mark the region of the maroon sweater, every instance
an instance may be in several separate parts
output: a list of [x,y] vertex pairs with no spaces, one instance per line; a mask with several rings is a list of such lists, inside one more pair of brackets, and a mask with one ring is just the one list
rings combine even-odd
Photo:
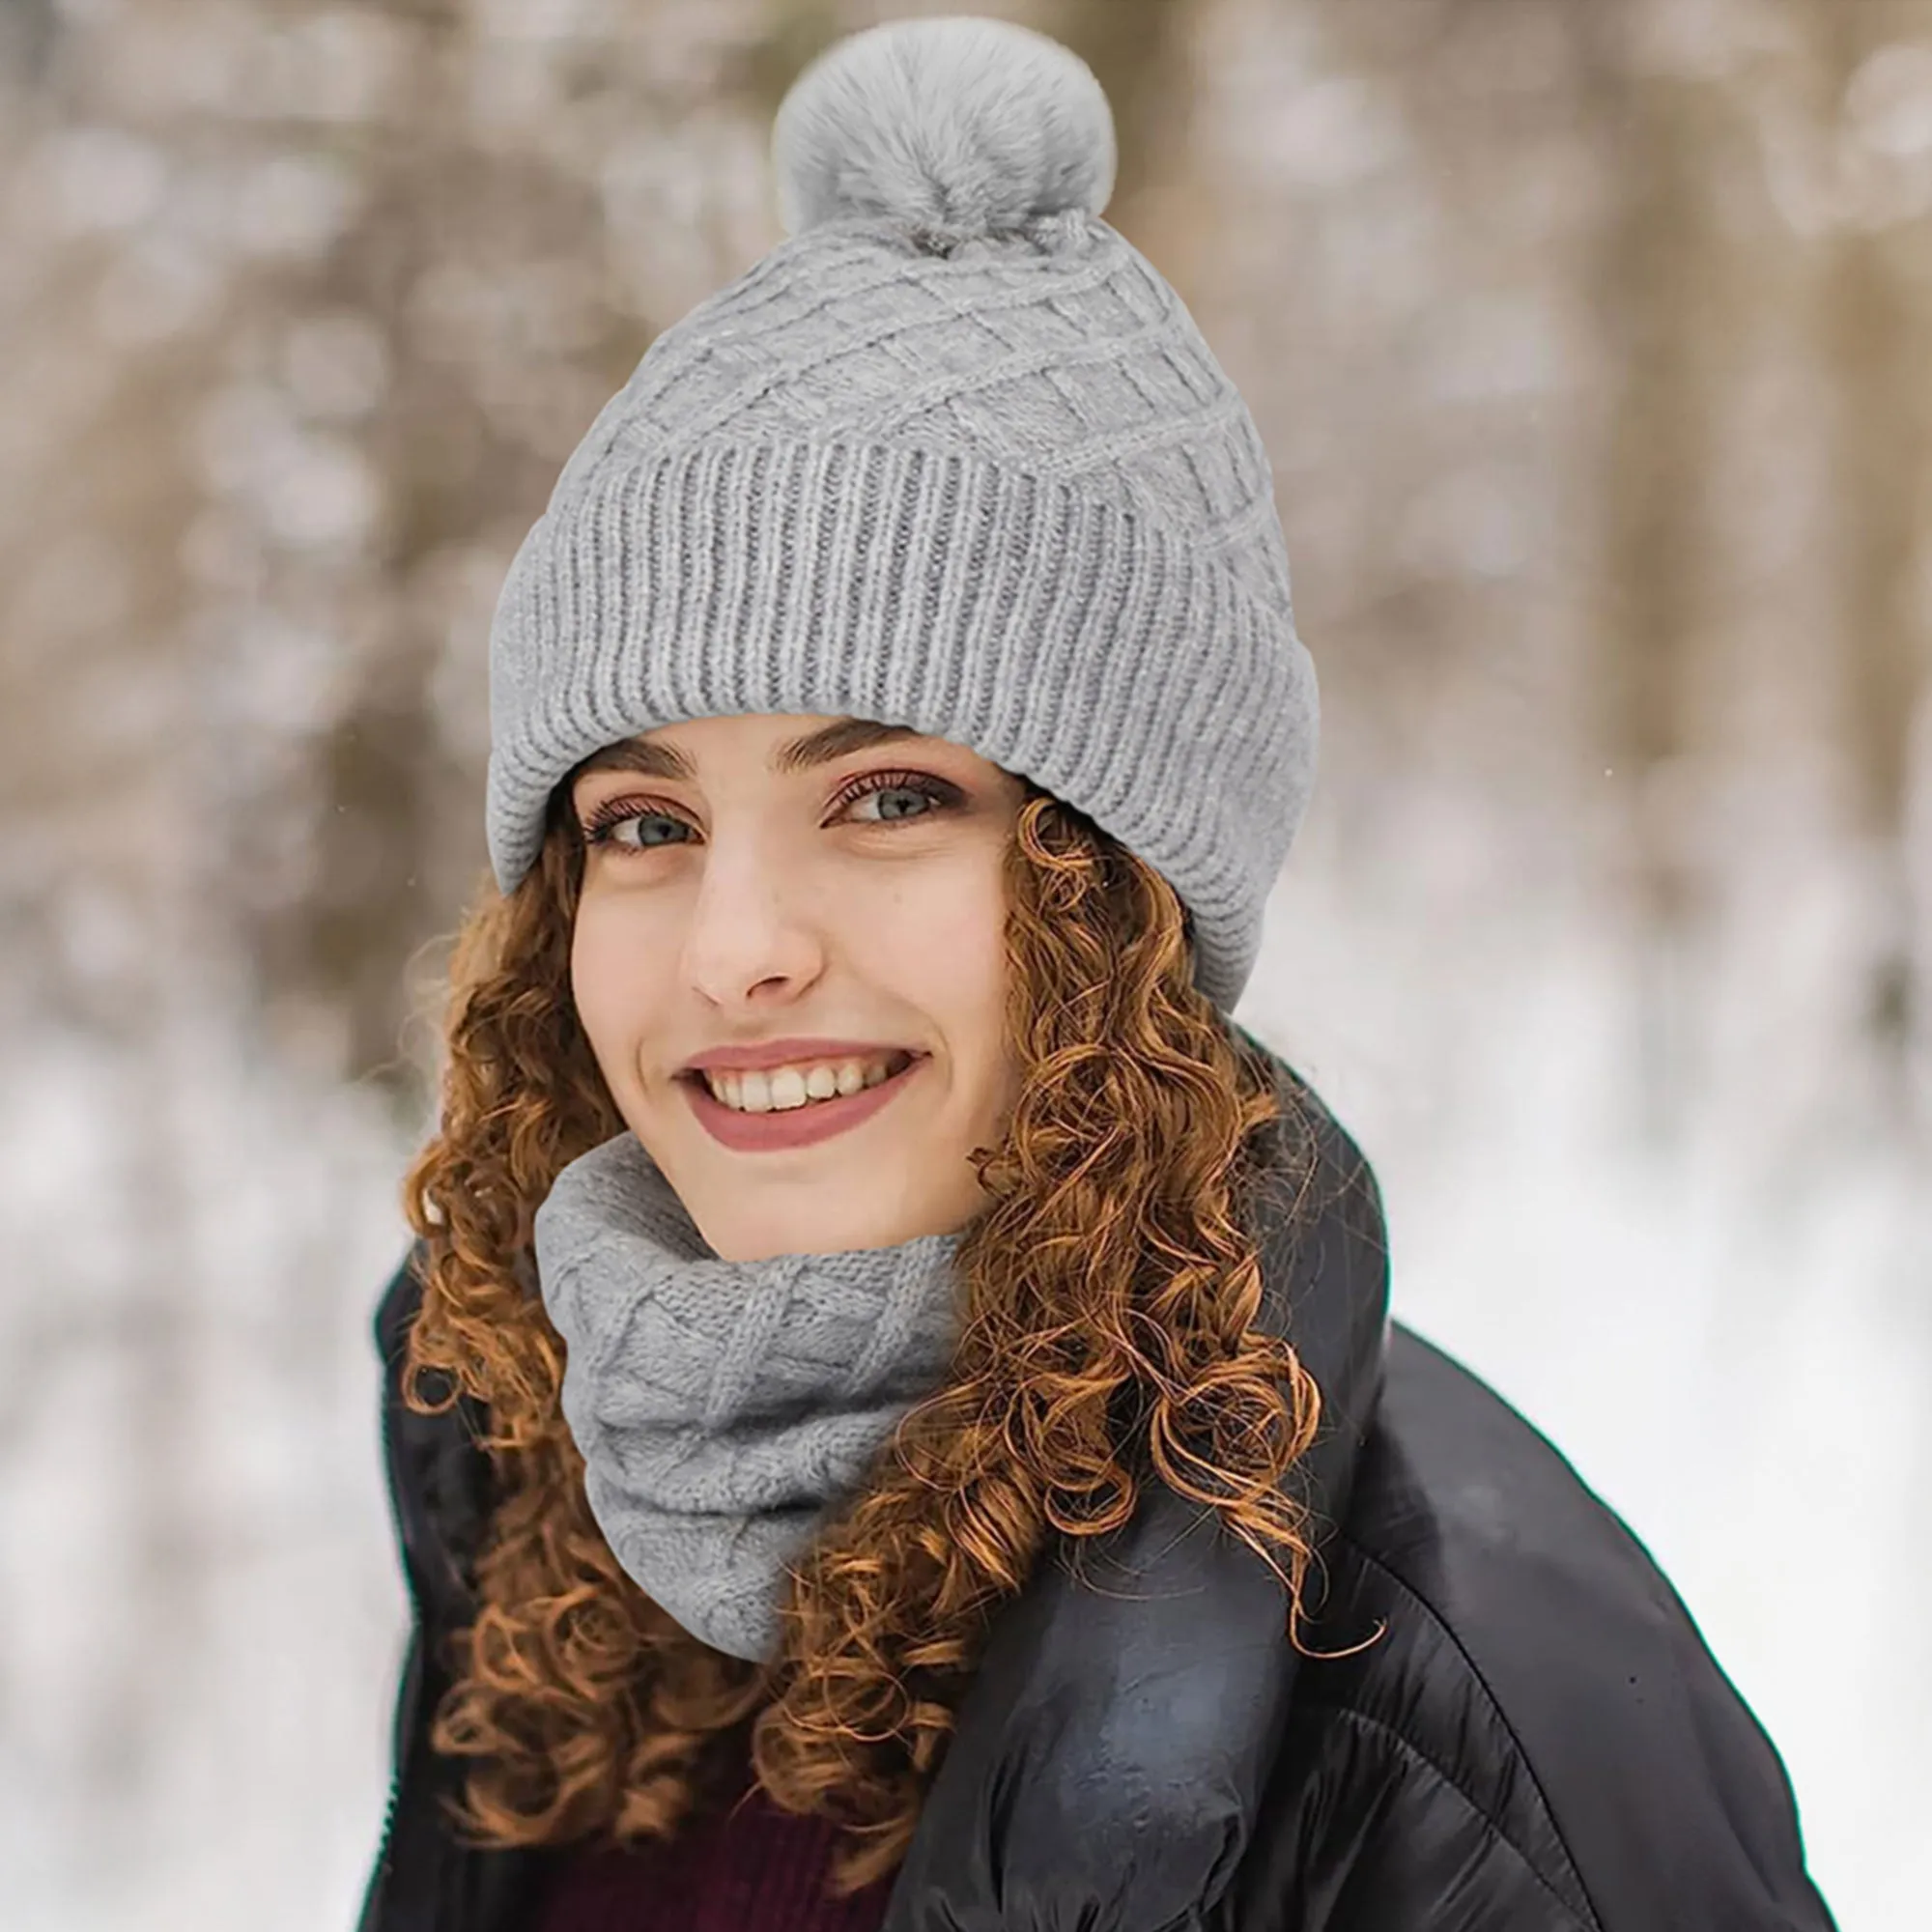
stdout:
[[584,1848],[566,1854],[532,1932],[877,1932],[893,1887],[891,1873],[844,1900],[826,1897],[829,1862],[839,1833],[824,1819],[781,1812],[753,1780],[742,1750],[731,1762],[726,1799],[694,1812],[674,1841],[650,1841],[634,1852]]

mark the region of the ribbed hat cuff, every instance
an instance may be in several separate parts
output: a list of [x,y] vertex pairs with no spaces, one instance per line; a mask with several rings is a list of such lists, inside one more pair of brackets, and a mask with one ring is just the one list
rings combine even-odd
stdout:
[[[1313,668],[1294,635],[1285,586],[1278,611],[1257,601],[1216,559],[1148,518],[1052,479],[947,447],[803,440],[703,443],[601,466],[579,491],[557,497],[518,553],[498,606],[494,643],[488,838],[498,886],[511,891],[539,852],[549,793],[579,761],[611,742],[688,718],[742,713],[848,715],[902,724],[957,742],[1071,804],[1167,876],[1194,919],[1198,985],[1221,1009],[1232,1009],[1254,965],[1264,902],[1303,813],[1313,770],[1318,707]],[[521,683],[509,668],[538,668]]]

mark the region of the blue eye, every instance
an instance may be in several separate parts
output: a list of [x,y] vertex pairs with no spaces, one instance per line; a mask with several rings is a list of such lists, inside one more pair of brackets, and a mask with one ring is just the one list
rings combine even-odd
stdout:
[[952,783],[923,775],[906,772],[881,772],[865,775],[839,796],[839,806],[855,804],[863,797],[909,796],[924,801],[924,810],[888,813],[882,809],[879,816],[860,822],[881,824],[904,822],[907,818],[923,818],[960,805],[962,795]]
[[[592,845],[612,844],[624,849],[640,850],[655,849],[669,841],[645,838],[643,829],[650,826],[668,826],[688,831],[683,822],[668,813],[652,810],[639,810],[620,800],[604,809],[582,828],[585,842]],[[625,827],[639,827],[636,837],[619,836]]]

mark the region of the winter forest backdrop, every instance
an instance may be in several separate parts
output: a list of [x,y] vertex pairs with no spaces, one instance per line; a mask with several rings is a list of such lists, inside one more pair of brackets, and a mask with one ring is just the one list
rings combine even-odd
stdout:
[[[1916,1932],[1932,1884],[1932,0],[1043,0],[1003,8],[1085,53],[1114,99],[1124,155],[1110,215],[1179,286],[1263,423],[1326,718],[1318,803],[1279,888],[1243,1020],[1299,1063],[1366,1145],[1388,1196],[1398,1312],[1472,1362],[1546,1429],[1656,1551],[1787,1758],[1819,1880],[1848,1932]],[[372,1305],[404,1242],[396,1181],[428,1122],[439,949],[481,873],[486,622],[502,571],[568,451],[652,336],[776,241],[763,144],[783,86],[835,33],[913,9],[736,0],[0,0],[0,1915],[13,1932],[330,1932],[351,1924],[381,1820],[403,1606],[378,1462]]]

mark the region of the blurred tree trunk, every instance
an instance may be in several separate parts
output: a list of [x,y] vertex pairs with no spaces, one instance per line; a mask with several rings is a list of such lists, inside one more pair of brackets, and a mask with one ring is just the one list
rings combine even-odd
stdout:
[[1914,723],[1926,682],[1925,601],[1919,593],[1919,526],[1926,508],[1927,397],[1932,330],[1920,288],[1900,269],[1896,230],[1858,204],[1860,156],[1846,111],[1848,91],[1869,59],[1928,24],[1925,5],[1812,0],[1810,22],[1827,129],[1835,133],[1840,192],[1853,191],[1829,236],[1821,270],[1821,349],[1833,381],[1833,556],[1846,755],[1854,781],[1855,833],[1871,856],[1875,898],[1865,1009],[1885,1095],[1896,1115],[1910,1112],[1909,1057],[1916,1028],[1915,913],[1908,840]]
[[10,70],[16,71],[24,82],[38,80],[50,57],[59,26],[53,0],[0,0],[0,78]]
[[368,617],[368,635],[341,640],[361,659],[350,702],[311,752],[318,806],[312,816],[311,885],[298,900],[274,905],[250,936],[269,988],[341,1016],[347,1075],[395,1082],[405,1072],[397,1051],[405,1009],[404,961],[431,930],[453,920],[469,883],[439,876],[432,841],[448,795],[472,778],[445,754],[429,690],[438,649],[408,592],[429,557],[484,527],[491,514],[534,485],[515,452],[494,444],[461,366],[461,348],[410,315],[432,264],[462,265],[479,206],[515,217],[521,200],[484,185],[492,165],[468,140],[461,102],[459,40],[470,31],[456,9],[423,0],[406,8],[409,121],[373,128],[357,160],[365,190],[359,216],[324,260],[271,292],[267,300],[281,313],[351,311],[375,326],[388,370],[386,403],[364,443],[388,488],[379,568],[393,591]]
[[1600,622],[1604,766],[1620,799],[1629,890],[1634,898],[1637,1051],[1643,1125],[1653,1137],[1668,1138],[1681,1119],[1688,1032],[1686,957],[1701,897],[1670,781],[1690,755],[1696,724],[1691,713],[1694,661],[1706,613],[1707,481],[1711,466],[1710,386],[1720,376],[1709,352],[1709,324],[1720,292],[1720,245],[1708,213],[1709,148],[1722,104],[1702,82],[1651,66],[1638,50],[1638,25],[1627,10],[1580,9],[1585,105],[1610,196],[1593,295],[1603,332],[1605,446],[1601,465],[1603,518]]
[[1040,27],[1077,52],[1091,67],[1107,95],[1115,119],[1119,162],[1113,198],[1105,217],[1152,258],[1166,263],[1163,245],[1136,231],[1140,215],[1158,207],[1163,186],[1175,177],[1184,140],[1190,95],[1188,60],[1192,0],[1055,0]]

